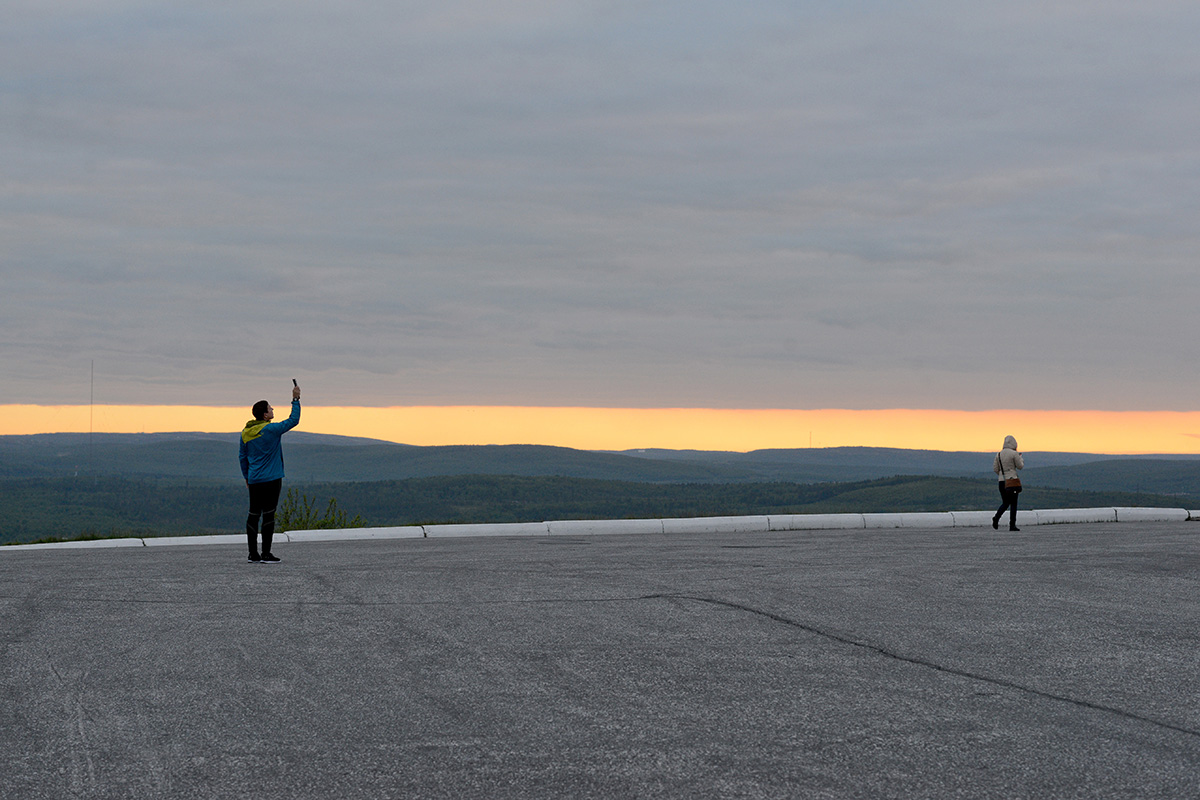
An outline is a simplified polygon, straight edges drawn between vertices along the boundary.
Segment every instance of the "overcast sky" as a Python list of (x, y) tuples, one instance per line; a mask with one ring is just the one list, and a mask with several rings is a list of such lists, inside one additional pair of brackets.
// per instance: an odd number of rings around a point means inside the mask
[(309, 402), (322, 405), (536, 405), (788, 408), (998, 408), (1196, 409), (1200, 349), (1200, 47), (1200, 6), (1193, 2), (706, 2), (437, 0), (429, 2), (8, 0), (0, 33), (0, 403), (88, 403), (90, 362), (95, 361), (95, 402), (241, 405), (300, 376)]

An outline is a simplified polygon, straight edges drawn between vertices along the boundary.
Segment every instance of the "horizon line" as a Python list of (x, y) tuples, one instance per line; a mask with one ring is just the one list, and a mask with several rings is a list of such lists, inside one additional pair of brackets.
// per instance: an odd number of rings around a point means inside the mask
[[(1006, 435), (1015, 435), (1022, 450), (1117, 455), (1169, 455), (1200, 454), (1200, 411), (1116, 411), (1048, 409), (732, 409), (689, 407), (623, 408), (616, 407), (443, 405), (403, 406), (311, 406), (302, 404), (300, 430), (422, 446), (461, 444), (538, 444), (604, 451), (659, 449), (748, 452), (753, 450), (858, 447), (977, 452), (999, 449)], [(238, 431), (249, 416), (248, 406), (92, 404), (56, 405), (0, 404), (0, 436), (46, 433), (145, 433)], [(285, 417), (286, 405), (278, 407), (277, 421)]]

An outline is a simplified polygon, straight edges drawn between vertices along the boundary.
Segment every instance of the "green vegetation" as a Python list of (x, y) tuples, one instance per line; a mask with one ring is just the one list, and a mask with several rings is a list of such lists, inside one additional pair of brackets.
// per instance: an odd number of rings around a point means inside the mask
[[(398, 525), (485, 522), (520, 522), (565, 519), (655, 518), (798, 513), (906, 512), (992, 509), (1000, 504), (994, 480), (916, 476), (844, 483), (799, 484), (786, 482), (714, 484), (658, 484), (564, 478), (496, 476), (456, 476), (370, 483), (316, 485), (308, 487), (324, 494), (336, 494), (346, 506), (356, 509), (372, 525)], [(1144, 494), (1029, 488), (1022, 495), (1022, 508), (1057, 508), (1111, 506), (1184, 506), (1181, 498)]]
[[(342, 483), (295, 483), (288, 489), (293, 503), (279, 529), (485, 522), (501, 523), (569, 519), (658, 518), (766, 514), (977, 510), (997, 507), (998, 497), (994, 480), (927, 476), (890, 478), (844, 483), (655, 483), (558, 477), (483, 475), (462, 475), (389, 481)], [(0, 479), (0, 544), (62, 538), (179, 535), (240, 532), (245, 518), (245, 487), (239, 483), (215, 484), (188, 480), (152, 480), (110, 477)], [(1104, 491), (1100, 492), (1027, 486), (1021, 501), (1022, 509), (1123, 506), (1197, 507), (1197, 496)], [(322, 516), (308, 496), (333, 498)], [(354, 511), (351, 519), (341, 506)]]
[(234, 521), (240, 513), (244, 519), (246, 501), (244, 486), (233, 485), (217, 486), (190, 481), (156, 481), (112, 477), (0, 479), (0, 543), (26, 542), (59, 538), (99, 538), (226, 533), (236, 530), (238, 526)]
[(289, 489), (280, 507), (276, 520), (276, 529), (282, 532), (293, 530), (339, 529), (363, 527), (364, 523), (359, 515), (349, 519), (347, 512), (339, 510), (336, 498), (330, 499), (324, 515), (318, 515), (316, 499), (310, 500), (306, 494), (298, 492), (294, 489)]

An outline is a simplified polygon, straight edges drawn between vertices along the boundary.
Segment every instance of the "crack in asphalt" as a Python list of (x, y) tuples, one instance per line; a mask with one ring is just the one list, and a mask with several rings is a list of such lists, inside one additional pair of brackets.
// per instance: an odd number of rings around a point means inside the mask
[[(1200, 731), (1116, 707), (1042, 690), (1010, 680), (938, 663), (929, 659), (906, 655), (879, 645), (827, 630), (768, 611), (743, 604), (716, 598), (678, 593), (657, 593), (633, 597), (619, 596), (600, 598), (526, 598), (514, 600), (474, 599), (459, 598), (425, 601), (375, 601), (359, 599), (262, 599), (255, 602), (281, 606), (421, 606), (454, 605), (582, 603), (595, 604), (655, 600), (685, 600), (752, 614), (828, 640), (874, 653), (886, 658), (954, 676), (1020, 692), (1047, 700), (1063, 703), (1116, 716), (1200, 739)], [(208, 603), (176, 598), (150, 598), (58, 597), (58, 602), (126, 603), (156, 605), (208, 605)]]
[(1200, 731), (1115, 707), (1045, 691), (1009, 680), (944, 665), (927, 659), (901, 654), (883, 647), (832, 632), (767, 611), (737, 603), (713, 598), (681, 594), (655, 594), (643, 596), (639, 599), (652, 600), (663, 599), (686, 600), (718, 606), (757, 615), (829, 640), (876, 653), (887, 658), (947, 674), (1022, 692), (1041, 698), (1114, 715), (1190, 736), (1200, 737)]

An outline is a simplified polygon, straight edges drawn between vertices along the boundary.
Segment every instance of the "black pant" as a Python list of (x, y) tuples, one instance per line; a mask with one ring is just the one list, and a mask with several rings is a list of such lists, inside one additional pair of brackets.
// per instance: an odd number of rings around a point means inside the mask
[(249, 513), (246, 526), (249, 552), (254, 555), (258, 555), (258, 544), (259, 524), (261, 519), (262, 555), (270, 554), (275, 522), (275, 514), (281, 492), (282, 478), (267, 482), (248, 484), (249, 496)]
[(1018, 497), (1021, 490), (1020, 486), (1009, 489), (1005, 487), (1005, 480), (999, 480), (998, 485), (1002, 501), (1001, 505), (994, 516), (994, 521), (998, 521), (1003, 515), (1006, 509), (1010, 511), (1010, 528), (1016, 528), (1016, 521), (1018, 501)]

